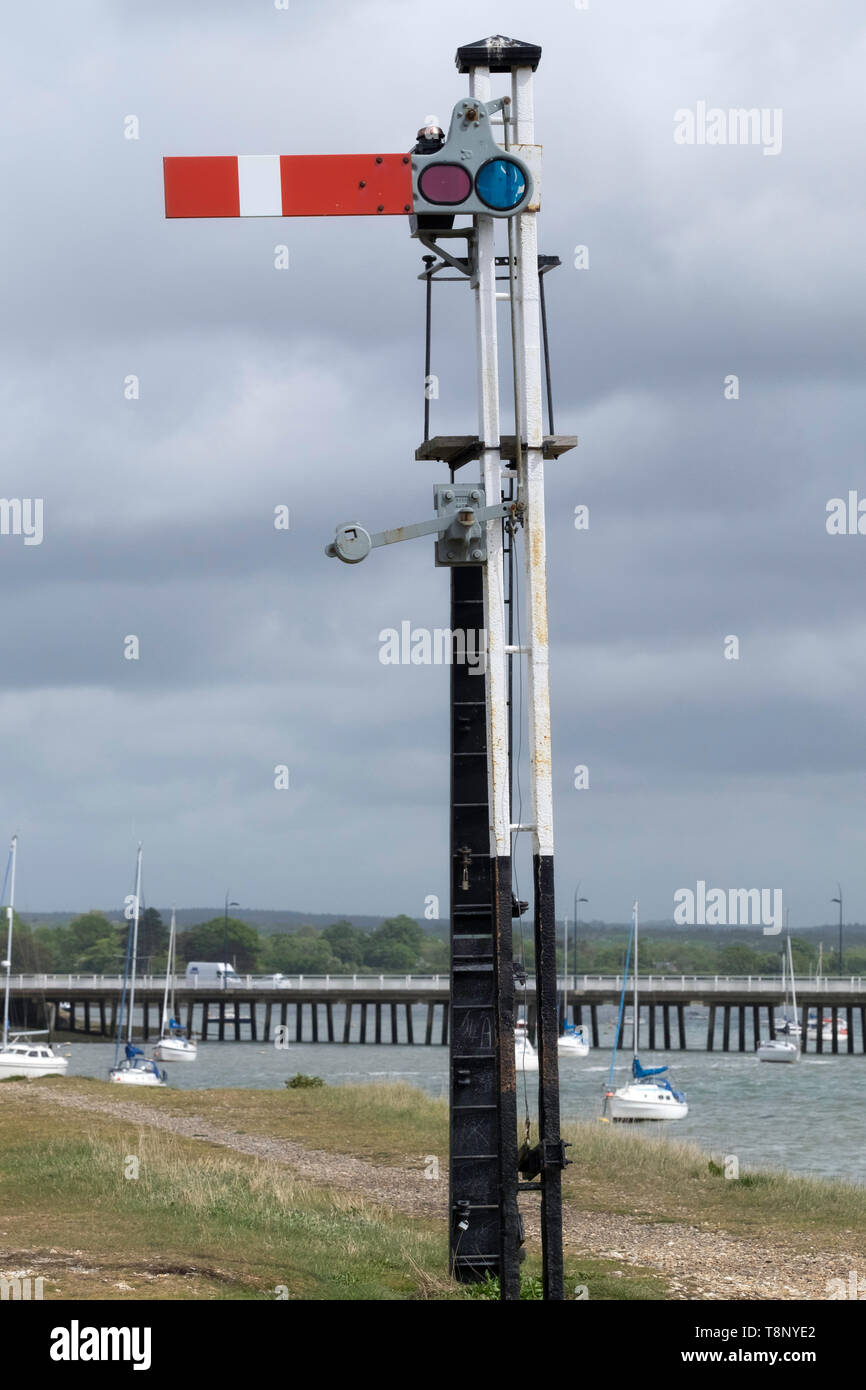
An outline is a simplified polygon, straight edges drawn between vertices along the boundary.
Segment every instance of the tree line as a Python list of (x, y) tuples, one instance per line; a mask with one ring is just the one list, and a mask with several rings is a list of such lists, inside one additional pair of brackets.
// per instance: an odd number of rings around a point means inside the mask
[[(265, 935), (241, 920), (218, 916), (177, 934), (177, 972), (182, 975), (189, 960), (229, 961), (239, 973), (321, 974), (399, 972), (434, 973), (448, 970), (448, 944), (425, 931), (411, 918), (399, 914), (369, 932), (342, 919), (321, 930), (309, 925)], [(76, 916), (65, 926), (30, 926), (15, 915), (11, 969), (23, 973), (123, 973), (130, 924), (111, 921), (103, 912), (93, 910)], [(169, 928), (158, 909), (148, 907), (140, 914), (137, 951), (139, 973), (161, 973), (166, 968)]]
[[(342, 919), (320, 930), (309, 924), (265, 934), (241, 920), (220, 915), (177, 934), (178, 974), (190, 960), (228, 960), (239, 973), (271, 974), (444, 973), (449, 969), (448, 924), (440, 922), (424, 928), (404, 914), (388, 919), (371, 931)], [(88, 911), (62, 926), (30, 926), (16, 915), (13, 938), (12, 971), (23, 972), (116, 974), (123, 971), (130, 924), (113, 921), (100, 911)], [(758, 938), (758, 946), (736, 936), (733, 940), (678, 934), (669, 936), (650, 929), (641, 937), (640, 973), (704, 975), (780, 975), (783, 949), (781, 939)], [(610, 929), (602, 935), (583, 930), (578, 942), (576, 974), (620, 974), (624, 968), (628, 930)], [(158, 974), (165, 970), (169, 929), (158, 909), (146, 908), (139, 920), (138, 957), (140, 972)], [(793, 962), (797, 975), (815, 975), (818, 966), (819, 948), (813, 941), (792, 937)], [(866, 951), (861, 940), (844, 948), (844, 974), (866, 975)], [(838, 974), (838, 950), (833, 948), (823, 951), (822, 970), (825, 975)], [(529, 971), (535, 966), (531, 931), (517, 949)], [(570, 975), (576, 970), (572, 939), (566, 964)], [(561, 972), (565, 960), (560, 940), (557, 963)]]

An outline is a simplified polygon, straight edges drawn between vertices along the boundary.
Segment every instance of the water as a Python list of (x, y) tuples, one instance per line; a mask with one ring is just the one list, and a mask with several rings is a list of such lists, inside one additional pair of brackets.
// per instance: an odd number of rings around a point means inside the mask
[[(736, 1155), (742, 1169), (761, 1167), (866, 1182), (866, 1111), (861, 1096), (866, 1078), (866, 1058), (861, 1053), (818, 1056), (810, 1052), (793, 1065), (759, 1063), (753, 1054), (672, 1050), (667, 1056), (641, 1048), (644, 1066), (670, 1063), (673, 1084), (687, 1093), (691, 1113), (684, 1121), (631, 1127), (631, 1131), (691, 1140), (720, 1160), (726, 1155)], [(197, 1062), (164, 1064), (171, 1087), (179, 1089), (234, 1087), (281, 1089), (285, 1080), (296, 1072), (315, 1073), (333, 1085), (394, 1080), (415, 1085), (434, 1097), (447, 1096), (447, 1048), (403, 1045), (292, 1043), (287, 1049), (264, 1043), (200, 1042)], [(562, 1120), (598, 1117), (609, 1068), (613, 1020), (602, 1018), (600, 1045), (586, 1059), (560, 1058)], [(114, 1054), (113, 1045), (103, 1043), (65, 1044), (62, 1050), (70, 1056), (69, 1074), (106, 1079)], [(688, 1031), (695, 1043), (706, 1034), (705, 1014), (689, 1011)], [(623, 1085), (630, 1075), (630, 1052), (618, 1060), (614, 1084)], [(529, 1112), (535, 1118), (537, 1076), (526, 1076)], [(419, 1009), (414, 1034), (422, 1037), (426, 1010)], [(518, 1075), (518, 1114), (524, 1114), (524, 1085)]]

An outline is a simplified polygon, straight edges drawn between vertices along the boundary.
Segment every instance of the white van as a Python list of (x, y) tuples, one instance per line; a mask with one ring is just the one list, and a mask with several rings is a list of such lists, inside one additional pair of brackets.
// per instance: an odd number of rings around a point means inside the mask
[(228, 988), (241, 986), (242, 982), (231, 964), (218, 962), (204, 961), (193, 961), (188, 963), (185, 978), (187, 986), (194, 988), (204, 985), (215, 985), (219, 988)]

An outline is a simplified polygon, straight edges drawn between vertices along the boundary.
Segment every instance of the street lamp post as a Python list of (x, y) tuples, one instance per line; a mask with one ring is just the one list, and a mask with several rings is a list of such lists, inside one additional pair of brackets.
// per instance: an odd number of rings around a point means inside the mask
[(576, 993), (577, 987), (577, 967), (578, 961), (577, 957), (578, 941), (579, 913), (579, 904), (588, 902), (588, 898), (580, 896), (580, 882), (579, 880), (574, 896), (574, 941), (573, 964), (573, 989)]
[(839, 944), (838, 961), (839, 975), (841, 979), (843, 968), (842, 962), (843, 956), (843, 898), (841, 886), (837, 881), (838, 897), (831, 898), (833, 902), (838, 903), (839, 907)]
[(227, 889), (225, 897), (224, 924), (223, 955), (223, 969), (222, 973), (223, 979), (223, 989), (227, 988), (227, 972), (225, 968), (227, 963), (226, 959), (227, 945), (227, 933), (228, 913), (229, 907), (239, 906), (239, 903), (229, 900), (229, 893)]

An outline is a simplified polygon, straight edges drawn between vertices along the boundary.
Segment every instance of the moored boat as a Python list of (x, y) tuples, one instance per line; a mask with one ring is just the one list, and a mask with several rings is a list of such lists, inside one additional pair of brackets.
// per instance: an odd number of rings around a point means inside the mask
[[(117, 1039), (114, 1064), (109, 1071), (109, 1080), (115, 1083), (143, 1086), (162, 1086), (166, 1084), (165, 1073), (161, 1073), (154, 1060), (145, 1056), (142, 1050), (133, 1045), (134, 1003), (141, 882), (142, 847), (139, 842), (137, 854), (135, 890), (132, 900), (124, 912), (130, 921), (123, 989), (119, 1014)], [(124, 1059), (119, 1061), (120, 1045), (125, 1011), (127, 1015), (127, 1036)], [(127, 1003), (127, 986), (129, 994)]]
[(586, 1028), (582, 1025), (572, 1025), (566, 1022), (563, 1034), (559, 1036), (557, 1045), (559, 1055), (582, 1057), (588, 1056), (590, 1049), (589, 1037)]
[[(778, 1031), (789, 1034), (788, 1038), (764, 1040), (756, 1041), (756, 1054), (759, 1061), (793, 1063), (800, 1059), (800, 1046), (798, 1041), (788, 1040), (799, 1036), (800, 1028), (796, 1022), (797, 1008), (796, 989), (790, 935), (788, 935), (786, 946), (788, 973), (786, 980), (786, 961), (784, 952), (782, 959), (782, 981), (785, 1000), (785, 1011), (782, 1024)], [(788, 1011), (789, 996), (788, 979), (790, 983), (791, 1012)]]
[(50, 1043), (35, 1040), (47, 1036), (47, 1032), (29, 1030), (10, 1033), (9, 1024), (15, 880), (17, 857), (17, 835), (13, 835), (0, 899), (5, 898), (7, 882), (9, 886), (9, 902), (6, 908), (8, 925), (6, 958), (3, 964), (6, 972), (4, 998), (2, 1040), (0, 1044), (0, 1080), (16, 1077), (37, 1078), (52, 1075), (64, 1075), (68, 1069), (68, 1059), (56, 1053)]
[[(684, 1093), (675, 1089), (665, 1074), (669, 1070), (667, 1065), (654, 1068), (643, 1068), (637, 1055), (639, 1039), (639, 1016), (638, 952), (639, 920), (638, 902), (633, 905), (633, 926), (626, 959), (616, 1036), (603, 1107), (603, 1117), (617, 1122), (646, 1121), (664, 1121), (682, 1119), (688, 1115), (688, 1103)], [(621, 1034), (629, 960), (632, 944), (634, 948), (633, 1016), (635, 1021), (633, 1040), (632, 1081), (621, 1087), (613, 1089), (613, 1080), (617, 1049)]]
[(796, 1041), (780, 1039), (762, 1040), (757, 1044), (756, 1055), (760, 1061), (769, 1062), (796, 1062), (800, 1056), (800, 1050), (799, 1045)]
[(529, 1037), (526, 1022), (519, 1018), (515, 1024), (515, 1062), (517, 1072), (529, 1073), (538, 1071), (538, 1055)]
[(174, 1017), (175, 1009), (175, 972), (176, 930), (176, 910), (172, 908), (169, 943), (166, 967), (166, 981), (160, 1038), (154, 1048), (154, 1058), (168, 1063), (172, 1061), (187, 1062), (195, 1061), (197, 1056), (197, 1043), (193, 1038), (189, 1037), (178, 1019)]

